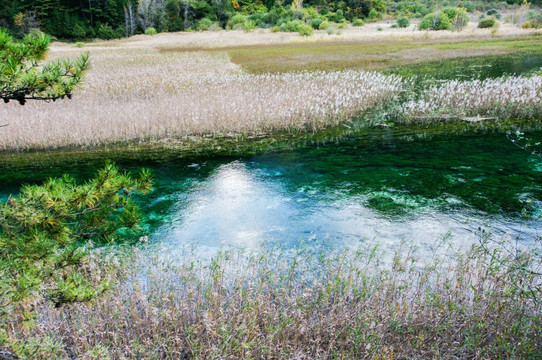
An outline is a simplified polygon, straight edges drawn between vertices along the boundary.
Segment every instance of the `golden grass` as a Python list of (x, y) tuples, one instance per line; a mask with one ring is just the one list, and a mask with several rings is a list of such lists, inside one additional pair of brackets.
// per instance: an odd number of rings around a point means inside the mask
[(468, 81), (449, 81), (441, 85), (433, 85), (424, 90), (419, 99), (406, 102), (399, 108), (399, 117), (407, 122), (429, 120), (448, 120), (466, 118), (479, 118), (487, 117), (495, 119), (507, 119), (511, 118), (524, 119), (542, 119), (542, 76), (534, 75), (528, 78), (519, 76), (505, 78)]
[[(0, 150), (47, 148), (96, 145), (118, 142), (151, 139), (161, 139), (198, 134), (224, 134), (233, 133), (254, 134), (277, 130), (302, 129), (319, 129), (350, 118), (354, 114), (380, 103), (402, 89), (401, 78), (365, 72), (300, 73), (277, 75), (253, 75), (242, 73), (238, 66), (231, 63), (226, 53), (211, 53), (199, 52), (162, 54), (153, 49), (141, 48), (111, 48), (91, 47), (92, 68), (85, 80), (84, 89), (75, 95), (73, 100), (53, 103), (33, 102), (22, 107), (12, 102), (0, 108), (0, 119), (10, 124), (0, 132)], [(70, 55), (68, 51), (62, 51), (63, 55)]]
[[(304, 69), (314, 70), (365, 69), (394, 66), (404, 62), (418, 62), (437, 58), (501, 53), (514, 50), (497, 44), (474, 50), (465, 43), (457, 47), (444, 41), (486, 36), (483, 30), (464, 31), (460, 33), (444, 32), (427, 33), (422, 38), (419, 31), (392, 29), (397, 36), (374, 38), (371, 34), (372, 24), (360, 29), (347, 29), (342, 39), (332, 35), (330, 43), (316, 36), (308, 40), (296, 40), (298, 35), (263, 32), (218, 32), (163, 34), (87, 44), (84, 49), (91, 54), (92, 67), (81, 90), (77, 91), (73, 100), (48, 103), (31, 102), (22, 107), (14, 103), (0, 106), (0, 125), (9, 125), (0, 129), (0, 151), (96, 146), (105, 144), (178, 138), (187, 136), (236, 134), (251, 135), (280, 130), (315, 130), (349, 120), (354, 115), (383, 102), (402, 90), (404, 83), (400, 78), (365, 72), (343, 71), (268, 75), (268, 71), (277, 72)], [(81, 50), (72, 45), (55, 43), (49, 58), (75, 57)], [(511, 37), (537, 32), (511, 29)], [(403, 38), (411, 33), (415, 42), (400, 43)], [(246, 69), (263, 74), (245, 74)], [(377, 41), (389, 41), (382, 46)]]

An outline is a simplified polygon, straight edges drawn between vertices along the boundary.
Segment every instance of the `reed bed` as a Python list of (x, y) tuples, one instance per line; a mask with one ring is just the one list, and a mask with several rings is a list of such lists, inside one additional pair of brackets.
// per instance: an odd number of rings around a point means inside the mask
[(423, 91), (419, 99), (412, 100), (404, 103), (399, 110), (399, 118), (406, 122), (415, 121), (441, 121), (461, 119), (475, 121), (481, 118), (500, 119), (542, 119), (542, 76), (534, 75), (530, 77), (515, 76), (493, 79), (464, 81), (456, 80), (448, 81), (442, 84), (433, 85)]
[(254, 75), (242, 73), (238, 67), (230, 62), (227, 54), (198, 52), (161, 54), (151, 49), (110, 49), (96, 48), (91, 53), (93, 68), (88, 75), (83, 90), (70, 101), (58, 101), (54, 104), (37, 102), (29, 103), (23, 107), (11, 103), (0, 107), (0, 120), (8, 125), (0, 131), (0, 150), (15, 150), (97, 145), (119, 142), (177, 137), (199, 134), (256, 134), (279, 130), (314, 130), (349, 120), (353, 115), (381, 103), (403, 89), (402, 79), (395, 76), (385, 76), (377, 73), (348, 71)]
[[(542, 355), (540, 257), (526, 250), (491, 247), (486, 243), (458, 252), (445, 252), (446, 256), (420, 257), (412, 247), (404, 245), (387, 261), (374, 245), (365, 245), (354, 251), (335, 252), (311, 244), (291, 250), (273, 248), (252, 253), (225, 250), (209, 261), (203, 261), (188, 252), (169, 260), (162, 256), (148, 256), (137, 250), (128, 255), (121, 254), (107, 260), (105, 264), (123, 263), (101, 274), (114, 282), (113, 290), (91, 303), (68, 305), (58, 308), (45, 304), (41, 305), (38, 325), (29, 330), (19, 323), (13, 324), (4, 331), (22, 353), (31, 354), (33, 359), (363, 359), (450, 359), (535, 358)], [(100, 254), (86, 266), (91, 273), (98, 274), (104, 259)]]

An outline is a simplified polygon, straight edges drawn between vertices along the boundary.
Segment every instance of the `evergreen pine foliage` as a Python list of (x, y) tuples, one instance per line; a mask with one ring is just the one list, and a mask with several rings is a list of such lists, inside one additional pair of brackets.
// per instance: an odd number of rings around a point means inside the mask
[(143, 169), (136, 179), (128, 174), (121, 173), (113, 164), (108, 164), (94, 178), (80, 186), (69, 176), (49, 180), (42, 185), (25, 185), (17, 197), (10, 197), (6, 203), (0, 205), (0, 320), (14, 313), (31, 318), (31, 305), (43, 295), (56, 304), (88, 300), (96, 296), (107, 288), (107, 282), (92, 283), (80, 267), (94, 246), (115, 242), (137, 233), (141, 214), (131, 194), (148, 192), (152, 189), (150, 172)]
[(41, 62), (45, 57), (51, 38), (43, 33), (34, 33), (26, 36), (21, 42), (15, 41), (6, 31), (0, 30), (0, 98), (6, 103), (12, 100), (18, 101), (23, 106), (27, 100), (54, 100), (66, 97), (71, 98), (73, 89), (79, 84), (84, 74), (89, 67), (88, 54), (84, 54), (76, 61), (56, 61), (41, 66)]

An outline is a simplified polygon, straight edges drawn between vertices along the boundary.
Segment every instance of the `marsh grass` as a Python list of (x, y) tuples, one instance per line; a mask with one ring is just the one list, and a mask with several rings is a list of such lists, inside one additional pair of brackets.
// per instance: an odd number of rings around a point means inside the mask
[(385, 359), (426, 358), (441, 359), (534, 358), (541, 355), (540, 256), (508, 241), (495, 246), (485, 239), (478, 246), (458, 251), (444, 245), (429, 257), (404, 242), (393, 255), (383, 253), (375, 243), (361, 245), (357, 250), (334, 251), (307, 243), (294, 249), (270, 248), (253, 252), (225, 250), (208, 260), (202, 260), (193, 252), (170, 253), (176, 256), (150, 255), (138, 250), (118, 253), (107, 260), (100, 254), (88, 261), (98, 269), (117, 263), (116, 270), (105, 272), (115, 279), (111, 292), (93, 302), (55, 308), (43, 302), (39, 308), (40, 317), (37, 327), (26, 329), (17, 322), (3, 331), (22, 354), (32, 354), (34, 359), (240, 359), (306, 359), (353, 358)]
[(275, 131), (294, 130), (317, 130), (351, 119), (354, 115), (388, 99), (402, 90), (403, 83), (399, 77), (382, 75), (377, 73), (350, 71), (252, 75), (241, 72), (225, 53), (177, 53), (161, 54), (156, 51), (131, 49), (115, 50), (95, 49), (93, 55), (93, 69), (89, 72), (84, 89), (73, 100), (48, 104), (35, 102), (19, 107), (8, 104), (0, 108), (0, 117), (7, 125), (0, 133), (0, 150), (14, 150), (52, 148), (75, 146), (93, 146), (111, 143), (163, 139), (202, 134), (257, 134)]
[(401, 105), (397, 117), (407, 122), (420, 121), (441, 121), (462, 119), (475, 121), (482, 118), (497, 119), (509, 119), (513, 118), (534, 119), (542, 119), (542, 77), (537, 74), (530, 77), (515, 76), (492, 79), (465, 81), (455, 80), (433, 85), (424, 90), (419, 99), (411, 100)]

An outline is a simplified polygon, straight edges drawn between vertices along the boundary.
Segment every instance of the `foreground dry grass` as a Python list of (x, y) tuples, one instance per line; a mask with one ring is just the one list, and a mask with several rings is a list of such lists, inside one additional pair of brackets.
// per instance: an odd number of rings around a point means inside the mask
[(171, 261), (160, 256), (150, 259), (138, 252), (129, 256), (123, 253), (107, 262), (114, 263), (124, 258), (125, 265), (117, 266), (115, 272), (100, 272), (93, 261), (89, 261), (89, 272), (114, 281), (111, 292), (89, 304), (68, 305), (58, 308), (45, 304), (40, 307), (39, 324), (30, 331), (17, 321), (4, 330), (19, 354), (29, 354), (35, 359), (324, 359), (446, 359), (535, 358), (542, 355), (542, 305), (540, 301), (540, 258), (520, 250), (476, 246), (470, 250), (452, 254), (453, 261), (448, 257), (420, 258), (412, 248), (403, 245), (389, 261), (383, 261), (376, 246), (364, 246), (356, 252), (332, 253), (309, 244), (296, 250), (273, 249), (252, 254), (226, 251), (209, 261), (201, 261), (189, 251)]

